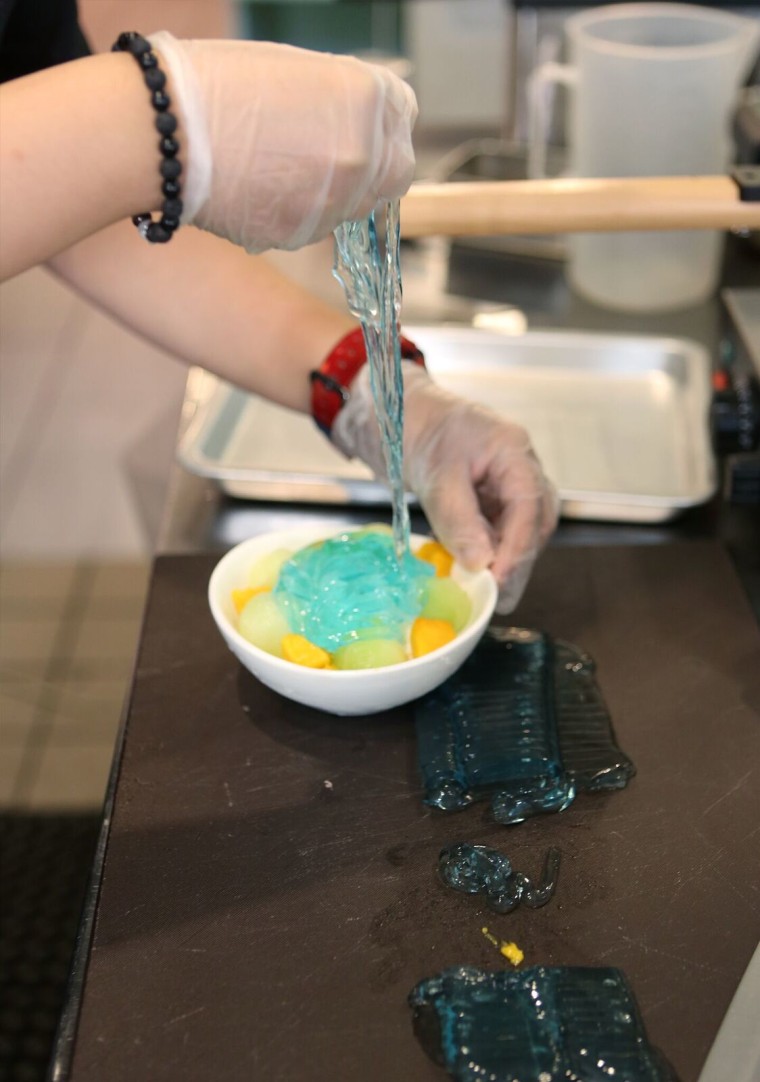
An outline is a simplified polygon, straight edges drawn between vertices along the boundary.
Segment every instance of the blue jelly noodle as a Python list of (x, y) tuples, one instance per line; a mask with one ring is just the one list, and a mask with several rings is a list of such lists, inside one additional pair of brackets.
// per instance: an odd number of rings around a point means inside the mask
[(401, 278), (399, 254), (399, 203), (395, 200), (385, 206), (384, 236), (378, 231), (375, 211), (366, 219), (342, 224), (335, 232), (335, 276), (343, 285), (349, 309), (361, 322), (369, 365), (372, 394), (381, 436), (383, 454), (391, 495), (394, 544), (399, 560), (409, 549), (409, 517), (403, 481), (403, 427), (404, 409), (399, 327), (401, 304)]
[(383, 531), (369, 529), (346, 533), (301, 549), (282, 565), (274, 593), (293, 631), (330, 652), (358, 640), (405, 640), (409, 625), (419, 614), (424, 603), (426, 581), (435, 573), (432, 565), (415, 557), (408, 549), (398, 558), (392, 537)]

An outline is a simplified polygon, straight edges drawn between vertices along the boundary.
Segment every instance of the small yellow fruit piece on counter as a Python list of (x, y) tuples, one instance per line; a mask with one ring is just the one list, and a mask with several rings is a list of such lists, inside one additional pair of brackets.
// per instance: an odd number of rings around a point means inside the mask
[(283, 656), (287, 660), (303, 666), (319, 669), (324, 669), (331, 666), (331, 658), (327, 651), (312, 643), (304, 637), (298, 634), (292, 633), (284, 636), (281, 643)]
[(453, 563), (453, 556), (446, 548), (437, 541), (432, 540), (425, 542), (415, 554), (419, 559), (432, 564), (435, 568), (437, 577), (445, 577), (450, 575)]
[(237, 613), (240, 613), (250, 599), (258, 593), (263, 592), (264, 588), (260, 588), (246, 587), (248, 588), (234, 589), (231, 592), (233, 603)]
[(481, 930), (484, 936), (495, 946), (499, 949), (500, 953), (512, 963), (515, 967), (521, 964), (524, 959), (524, 952), (518, 947), (516, 943), (509, 941), (499, 940), (491, 933), (487, 927), (483, 927)]
[(413, 657), (417, 658), (440, 648), (453, 640), (456, 636), (456, 631), (450, 622), (443, 620), (420, 617), (414, 621), (411, 630), (411, 648)]
[(500, 948), (500, 953), (505, 957), (516, 967), (524, 960), (524, 953), (515, 943), (511, 942), (502, 942)]

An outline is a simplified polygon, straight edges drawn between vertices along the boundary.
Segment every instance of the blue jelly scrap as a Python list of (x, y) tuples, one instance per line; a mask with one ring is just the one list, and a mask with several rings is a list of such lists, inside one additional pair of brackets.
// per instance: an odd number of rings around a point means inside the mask
[(507, 855), (487, 846), (457, 843), (446, 847), (439, 853), (438, 868), (440, 877), (447, 886), (462, 893), (483, 895), (488, 906), (496, 912), (504, 914), (511, 911), (521, 904), (535, 909), (548, 903), (556, 890), (560, 861), (560, 852), (555, 846), (547, 850), (540, 882), (536, 884), (525, 874), (514, 869)]

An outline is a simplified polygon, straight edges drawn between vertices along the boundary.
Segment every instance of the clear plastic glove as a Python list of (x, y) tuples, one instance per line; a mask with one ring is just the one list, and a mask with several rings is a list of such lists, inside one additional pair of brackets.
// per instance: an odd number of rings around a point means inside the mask
[(391, 200), (403, 194), (412, 182), (414, 166), (411, 132), (418, 111), (412, 88), (386, 69), (349, 57), (335, 56), (267, 42), (178, 40), (164, 30), (150, 37), (171, 80), (172, 93), (182, 121), (186, 146), (182, 146), (184, 222), (191, 222), (257, 253), (272, 248), (295, 249), (328, 236), (340, 222), (365, 217), (379, 200)]
[[(470, 570), (490, 567), (499, 585), (498, 611), (505, 614), (515, 608), (528, 582), (536, 557), (556, 526), (559, 503), (554, 487), (544, 474), (525, 430), (478, 405), (451, 394), (435, 385), (423, 368), (404, 361), (404, 471), (405, 481), (420, 501), (436, 537)], [(379, 477), (386, 478), (381, 444), (370, 386), (367, 364), (350, 387), (350, 399), (337, 415), (332, 434), (333, 442), (348, 456), (362, 458)]]

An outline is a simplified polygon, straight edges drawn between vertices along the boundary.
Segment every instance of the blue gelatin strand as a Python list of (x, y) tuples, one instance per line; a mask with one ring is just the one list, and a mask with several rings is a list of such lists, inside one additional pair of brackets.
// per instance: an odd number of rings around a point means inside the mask
[(529, 877), (520, 872), (515, 872), (509, 859), (505, 854), (486, 846), (460, 843), (445, 848), (440, 852), (438, 867), (440, 876), (444, 883), (454, 889), (467, 894), (482, 894), (490, 908), (501, 914), (508, 913), (522, 903), (534, 909), (544, 905), (551, 899), (556, 888), (560, 861), (560, 851), (553, 847), (549, 849), (546, 856), (540, 884), (534, 887)]
[(296, 554), (281, 570), (275, 592), (284, 609), (292, 631), (330, 652), (359, 639), (395, 639), (404, 642), (410, 623), (420, 614), (424, 580), (435, 573), (432, 566), (412, 556), (409, 546), (409, 518), (403, 481), (403, 390), (399, 330), (401, 283), (399, 252), (399, 205), (397, 201), (386, 204), (383, 228), (379, 233), (374, 212), (362, 220), (343, 223), (335, 232), (335, 275), (344, 287), (349, 308), (361, 322), (367, 354), (373, 398), (392, 500), (393, 541), (380, 533), (349, 534), (310, 547)]
[(456, 1082), (571, 1082), (607, 1082), (619, 1078), (630, 1082), (675, 1082), (675, 1076), (662, 1055), (649, 1044), (633, 993), (622, 972), (614, 968), (534, 967), (518, 971), (487, 972), (471, 967), (451, 968), (417, 985), (409, 996), (416, 1033), (430, 1056), (445, 1067)]
[(282, 566), (274, 592), (285, 612), (292, 631), (329, 651), (358, 639), (404, 639), (408, 625), (418, 616), (424, 602), (424, 583), (434, 572), (434, 567), (407, 552), (398, 560), (392, 538), (382, 531), (347, 533), (301, 549)]
[(344, 223), (336, 229), (334, 275), (343, 285), (349, 309), (361, 322), (369, 366), (373, 400), (381, 435), (383, 454), (391, 496), (394, 543), (400, 559), (408, 550), (410, 527), (403, 478), (403, 421), (404, 411), (399, 326), (401, 306), (401, 277), (399, 255), (399, 202), (386, 203), (383, 240), (378, 234), (375, 211), (366, 219)]
[(541, 881), (538, 886), (533, 885), (531, 880), (526, 876), (522, 874), (522, 891), (521, 902), (531, 908), (538, 908), (546, 904), (552, 897), (556, 889), (561, 857), (560, 851), (555, 847), (550, 847), (546, 855), (542, 873)]
[(497, 892), (503, 890), (509, 879), (513, 878), (513, 870), (509, 858), (496, 850), (485, 846), (462, 843), (444, 848), (439, 855), (439, 870), (442, 880), (454, 889), (471, 894)]

